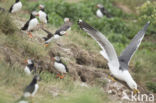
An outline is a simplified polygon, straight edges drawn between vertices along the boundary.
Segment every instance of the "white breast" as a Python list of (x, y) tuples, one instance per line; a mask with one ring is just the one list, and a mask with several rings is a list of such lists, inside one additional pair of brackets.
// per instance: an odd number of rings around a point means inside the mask
[(47, 24), (47, 17), (46, 19), (47, 14), (44, 12), (40, 10), (39, 13), (39, 20), (44, 23)]
[(54, 65), (55, 69), (60, 72), (62, 73), (66, 73), (66, 69), (64, 65), (60, 63), (55, 62)]
[(28, 28), (28, 31), (32, 30), (36, 28), (38, 24), (38, 22), (37, 18), (33, 18), (35, 19), (30, 20)]
[(103, 15), (100, 9), (99, 8), (96, 12), (97, 17), (98, 17), (102, 18), (103, 16)]
[(24, 70), (27, 75), (30, 75), (31, 73), (30, 69), (26, 66)]
[(25, 98), (30, 97), (32, 95), (28, 92), (25, 92), (24, 95)]
[(38, 90), (39, 86), (38, 84), (35, 84), (35, 89), (33, 93), (32, 92), (32, 96), (34, 96)]
[(17, 2), (19, 3), (16, 3), (13, 5), (12, 12), (13, 13), (20, 11), (22, 7), (22, 3), (21, 2)]

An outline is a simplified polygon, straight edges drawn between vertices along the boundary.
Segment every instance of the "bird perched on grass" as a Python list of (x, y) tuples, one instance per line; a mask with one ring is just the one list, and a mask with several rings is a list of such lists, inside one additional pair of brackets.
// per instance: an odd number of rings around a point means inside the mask
[(9, 12), (11, 13), (15, 13), (21, 10), (22, 6), (22, 2), (20, 0), (16, 0), (14, 4), (10, 7)]
[(27, 31), (30, 38), (32, 38), (32, 34), (31, 31), (35, 29), (39, 23), (38, 22), (37, 18), (34, 16), (38, 16), (38, 13), (35, 11), (33, 11), (30, 16), (30, 18), (26, 23), (21, 29), (22, 30)]
[(30, 75), (32, 72), (33, 70), (35, 74), (36, 73), (36, 69), (34, 65), (34, 61), (30, 59), (29, 59), (27, 60), (26, 61), (27, 65), (26, 66), (24, 69), (25, 73), (28, 75)]
[(97, 4), (96, 6), (98, 9), (96, 12), (97, 17), (102, 18), (104, 16), (108, 17), (106, 18), (111, 18), (113, 16), (105, 9), (107, 8), (103, 8), (105, 7), (101, 4)]
[(128, 70), (129, 67), (128, 66), (131, 59), (135, 52), (138, 48), (139, 47), (144, 36), (146, 31), (149, 24), (149, 22), (138, 32), (127, 47), (121, 54), (119, 57), (118, 57), (116, 52), (113, 46), (108, 40), (102, 33), (95, 29), (85, 22), (81, 20), (79, 20), (78, 23), (78, 25), (94, 39), (99, 45), (102, 49), (102, 51), (100, 52), (104, 58), (106, 58), (108, 62), (108, 64), (110, 71), (114, 77), (127, 83), (127, 85), (135, 92), (133, 93), (137, 93), (140, 91), (136, 88), (138, 87), (136, 82), (134, 80), (130, 74)]
[(63, 63), (60, 57), (61, 56), (54, 56), (56, 57), (52, 57), (52, 61), (55, 69), (60, 73), (57, 74), (57, 78), (58, 76), (61, 80), (62, 79), (64, 78), (64, 74), (65, 74), (70, 71), (68, 69), (66, 65), (66, 64)]
[(33, 79), (29, 85), (25, 88), (23, 96), (25, 98), (29, 98), (30, 96), (32, 100), (32, 96), (33, 98), (37, 92), (39, 88), (38, 82), (40, 79), (39, 75), (35, 75), (33, 78)]
[(48, 23), (48, 16), (46, 12), (45, 11), (45, 6), (43, 5), (39, 5), (40, 10), (39, 13), (39, 20), (40, 20), (42, 24), (42, 29), (43, 27), (43, 25)]

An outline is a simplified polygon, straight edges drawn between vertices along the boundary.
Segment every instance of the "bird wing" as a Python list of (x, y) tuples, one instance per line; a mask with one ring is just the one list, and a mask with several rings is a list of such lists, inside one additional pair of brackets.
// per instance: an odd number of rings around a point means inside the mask
[(52, 33), (47, 30), (43, 28), (41, 29), (46, 32), (48, 34), (47, 37), (48, 38), (50, 38), (54, 35)]
[(139, 47), (144, 36), (148, 26), (150, 22), (147, 22), (143, 28), (141, 28), (143, 29), (139, 31), (135, 36), (130, 43), (126, 48), (121, 54), (119, 58), (119, 61), (123, 62), (127, 64), (129, 64), (129, 62), (131, 59), (133, 55), (137, 49)]
[(24, 92), (27, 92), (32, 93), (35, 88), (35, 86), (34, 86), (30, 84), (31, 85), (29, 85), (25, 88)]
[(96, 41), (102, 49), (102, 50), (106, 52), (102, 52), (106, 54), (104, 55), (107, 55), (107, 58), (106, 58), (108, 61), (108, 63), (112, 64), (112, 65), (117, 67), (117, 68), (119, 67), (119, 63), (117, 55), (113, 46), (106, 38), (102, 33), (96, 30), (92, 27), (83, 21), (81, 20), (80, 19), (78, 23), (80, 27), (81, 28), (86, 32), (95, 40), (96, 40)]
[(22, 30), (27, 30), (29, 25), (30, 20), (28, 20), (25, 25), (20, 29)]
[(60, 34), (61, 31), (66, 31), (71, 27), (72, 23), (68, 22), (70, 23), (66, 22), (68, 23), (63, 23), (65, 24), (61, 26), (55, 33), (56, 34)]
[(13, 8), (14, 4), (10, 7), (9, 11), (11, 14), (11, 12)]
[(101, 10), (102, 13), (109, 18), (111, 18), (112, 17), (110, 13), (103, 7)]

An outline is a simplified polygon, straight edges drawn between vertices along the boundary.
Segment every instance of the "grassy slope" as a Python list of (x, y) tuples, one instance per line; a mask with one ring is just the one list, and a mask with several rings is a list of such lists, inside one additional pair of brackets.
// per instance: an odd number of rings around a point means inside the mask
[[(52, 103), (50, 102), (59, 103), (63, 102), (68, 103), (73, 103), (74, 100), (77, 103), (85, 102), (86, 103), (103, 103), (104, 101), (107, 103), (113, 101), (109, 99), (107, 95), (101, 91), (98, 87), (92, 87), (88, 89), (84, 87), (80, 87), (78, 82), (71, 82), (70, 77), (65, 79), (64, 81), (59, 80), (55, 79), (54, 75), (52, 75), (48, 73), (43, 73), (42, 76), (43, 80), (40, 83), (40, 88), (39, 92), (34, 99), (36, 102), (41, 103)], [(31, 77), (29, 77), (26, 81), (27, 76), (24, 75), (22, 70), (20, 70), (24, 67), (20, 65), (19, 64), (14, 67), (9, 67), (7, 63), (0, 63), (0, 67), (2, 72), (0, 72), (0, 103), (10, 103), (18, 99), (22, 94), (21, 90), (22, 91), (27, 84), (31, 81)], [(153, 82), (155, 81), (156, 69), (154, 68), (156, 65), (155, 60), (156, 56), (154, 52), (156, 51), (155, 43), (156, 43), (154, 39), (150, 38), (151, 39), (144, 40), (138, 52), (137, 51), (131, 63), (132, 68), (134, 68), (131, 73), (133, 74), (135, 79), (141, 86), (145, 88), (146, 86), (146, 82)], [(1, 40), (0, 45), (6, 44), (10, 46), (8, 47), (14, 47), (18, 51), (21, 47), (23, 50), (27, 50), (28, 54), (25, 58), (29, 58), (28, 57), (33, 55), (38, 56), (44, 56), (47, 54), (48, 50), (36, 43), (37, 42), (28, 41), (28, 39), (24, 37), (18, 37), (19, 33), (18, 33), (14, 36), (10, 36), (0, 35)], [(86, 49), (87, 50), (94, 51), (98, 52), (99, 48), (95, 42), (91, 39), (87, 37), (81, 35), (81, 33), (73, 32), (73, 30), (70, 34), (70, 36), (64, 39), (68, 41), (71, 40), (71, 43), (77, 43), (81, 45), (81, 47)], [(114, 43), (114, 45), (118, 52), (122, 52), (121, 51), (125, 46), (125, 45)], [(60, 93), (58, 97), (53, 97), (49, 90), (56, 90), (55, 89), (61, 92)], [(13, 82), (12, 79), (16, 79)], [(90, 41), (89, 45), (88, 41)], [(0, 60), (3, 61), (1, 58)], [(141, 74), (144, 73), (144, 75)], [(22, 38), (22, 43), (21, 41)], [(87, 44), (87, 49), (86, 47)], [(36, 48), (38, 49), (33, 49)]]

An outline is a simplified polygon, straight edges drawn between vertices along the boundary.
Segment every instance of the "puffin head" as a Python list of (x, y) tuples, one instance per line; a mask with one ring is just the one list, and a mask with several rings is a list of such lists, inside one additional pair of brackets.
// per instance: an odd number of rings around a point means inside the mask
[(69, 22), (70, 20), (70, 19), (66, 17), (65, 19), (64, 17), (64, 22)]
[(101, 4), (97, 4), (96, 7), (99, 8), (99, 9), (105, 7)]
[(35, 75), (34, 78), (35, 80), (40, 81), (41, 79), (39, 75)]
[(29, 59), (28, 59), (24, 61), (26, 62), (24, 63), (30, 64), (34, 64), (33, 60)]
[(44, 5), (40, 4), (39, 7), (40, 9), (44, 9), (46, 7)]
[(39, 13), (35, 11), (34, 11), (30, 14), (35, 17), (35, 16), (39, 16)]

